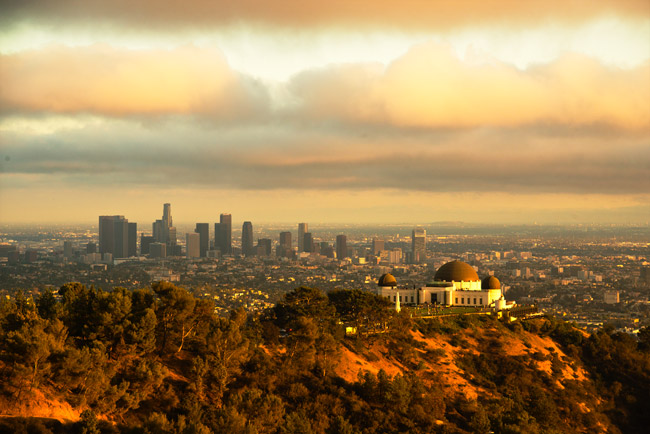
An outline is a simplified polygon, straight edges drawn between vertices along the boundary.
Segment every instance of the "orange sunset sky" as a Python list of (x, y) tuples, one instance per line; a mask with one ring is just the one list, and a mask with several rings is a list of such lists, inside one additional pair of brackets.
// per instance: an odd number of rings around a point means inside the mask
[(0, 20), (0, 223), (95, 223), (98, 215), (121, 214), (144, 225), (160, 216), (163, 202), (172, 202), (175, 222), (216, 221), (221, 212), (231, 212), (235, 222), (423, 223), (449, 220), (477, 223), (647, 223), (650, 219), (650, 3), (646, 1), (513, 1), (332, 0), (327, 2), (170, 0), (47, 1), (2, 1)]

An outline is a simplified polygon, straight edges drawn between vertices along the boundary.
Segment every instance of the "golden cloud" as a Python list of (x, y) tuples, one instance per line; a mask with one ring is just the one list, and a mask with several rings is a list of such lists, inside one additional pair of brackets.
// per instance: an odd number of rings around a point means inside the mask
[(373, 65), (345, 65), (304, 72), (295, 77), (290, 84), (290, 89), (301, 102), (297, 109), (298, 115), (316, 119), (332, 119), (349, 123), (389, 124), (401, 127), (427, 128), (492, 126), (508, 127), (544, 124), (571, 126), (603, 125), (627, 129), (647, 129), (650, 125), (650, 60), (633, 69), (622, 69), (605, 66), (592, 59), (577, 55), (566, 55), (551, 63), (523, 70), (495, 60), (476, 62), (463, 62), (446, 47), (432, 42), (415, 47), (384, 69)]
[(650, 61), (631, 69), (612, 68), (585, 56), (568, 54), (550, 63), (522, 70), (494, 59), (460, 60), (449, 47), (434, 42), (418, 45), (385, 67), (380, 64), (358, 64), (338, 65), (302, 72), (286, 83), (286, 92), (275, 93), (279, 108), (272, 113), (269, 87), (233, 70), (219, 51), (188, 46), (167, 50), (129, 50), (100, 45), (79, 48), (55, 47), (0, 56), (0, 80), (3, 84), (0, 102), (3, 113), (39, 112), (64, 114), (91, 113), (108, 116), (151, 116), (179, 114), (206, 117), (219, 122), (256, 121), (272, 117), (285, 124), (305, 120), (332, 125), (379, 125), (400, 128), (438, 128), (511, 127), (549, 125), (572, 127), (600, 126), (644, 132), (650, 127)]
[(82, 48), (55, 47), (0, 56), (0, 81), (4, 84), (0, 102), (5, 111), (71, 113), (87, 112), (113, 116), (130, 115), (198, 114), (226, 119), (258, 116), (267, 109), (268, 101), (265, 89), (254, 81), (239, 74), (231, 69), (219, 51), (186, 46), (172, 50), (134, 50), (116, 49), (101, 44)]

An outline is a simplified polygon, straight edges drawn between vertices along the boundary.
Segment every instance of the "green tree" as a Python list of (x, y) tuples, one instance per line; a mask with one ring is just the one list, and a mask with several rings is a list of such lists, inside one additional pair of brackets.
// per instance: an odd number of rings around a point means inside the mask
[(196, 299), (186, 290), (167, 282), (158, 282), (152, 285), (152, 286), (159, 299), (156, 311), (158, 323), (158, 343), (161, 355), (166, 353), (170, 347), (173, 352), (179, 353), (182, 350), (185, 340), (196, 328), (199, 322), (194, 310), (196, 305)]
[(274, 308), (277, 323), (278, 327), (288, 330), (295, 328), (300, 317), (312, 318), (316, 327), (320, 331), (331, 331), (335, 322), (335, 311), (334, 307), (330, 305), (328, 297), (323, 294), (320, 290), (302, 286), (286, 294), (283, 299)]
[(331, 304), (335, 307), (336, 311), (343, 321), (352, 324), (357, 330), (358, 335), (367, 334), (375, 331), (384, 329), (393, 315), (392, 303), (388, 300), (373, 293), (356, 289), (352, 290), (339, 290), (331, 291), (328, 295)]

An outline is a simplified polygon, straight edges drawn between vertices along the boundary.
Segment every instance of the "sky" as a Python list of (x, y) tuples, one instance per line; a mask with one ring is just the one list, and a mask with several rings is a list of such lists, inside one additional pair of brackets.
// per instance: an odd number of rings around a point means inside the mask
[(423, 224), (441, 221), (498, 224), (614, 223), (647, 224), (650, 219), (650, 3), (646, 0), (498, 1), (332, 0), (327, 2), (174, 0), (0, 1), (0, 223), (95, 223), (99, 215), (120, 214), (144, 226), (162, 215), (162, 203), (170, 202), (176, 222), (217, 221), (220, 213), (232, 213), (234, 222), (403, 223)]

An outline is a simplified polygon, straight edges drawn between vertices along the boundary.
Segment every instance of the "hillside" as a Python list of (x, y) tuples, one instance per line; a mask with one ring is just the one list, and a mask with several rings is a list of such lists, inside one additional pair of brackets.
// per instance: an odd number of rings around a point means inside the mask
[[(209, 301), (197, 299), (186, 291), (164, 282), (133, 292), (118, 288), (108, 292), (75, 284), (64, 285), (58, 294), (44, 293), (36, 301), (19, 296), (0, 303), (0, 432), (169, 433), (400, 433), (404, 432), (593, 433), (644, 432), (650, 417), (648, 390), (650, 375), (650, 332), (644, 330), (639, 341), (606, 328), (591, 336), (551, 317), (507, 323), (488, 315), (417, 319), (393, 312), (386, 300), (358, 291), (337, 291), (326, 295), (315, 289), (299, 288), (288, 294), (275, 308), (254, 316), (236, 310), (228, 319), (215, 317)], [(356, 327), (357, 334), (345, 337), (345, 325)]]

